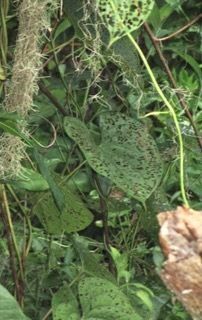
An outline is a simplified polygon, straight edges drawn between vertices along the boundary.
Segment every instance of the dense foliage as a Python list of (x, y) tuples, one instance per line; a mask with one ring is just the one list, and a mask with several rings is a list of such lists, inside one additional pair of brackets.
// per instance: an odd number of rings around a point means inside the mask
[[(41, 73), (32, 79), (30, 95), (35, 94), (31, 108), (25, 112), (28, 98), (23, 110), (5, 108), (8, 104), (7, 94), (13, 84), (9, 82), (14, 73), (13, 62), (17, 60), (15, 48), (19, 30), (19, 19), (16, 1), (2, 0), (0, 4), (1, 19), (0, 30), (0, 97), (1, 101), (0, 120), (0, 162), (1, 174), (0, 197), (1, 201), (0, 246), (0, 318), (6, 320), (22, 319), (43, 320), (142, 320), (187, 320), (191, 318), (179, 303), (173, 300), (170, 292), (165, 288), (158, 275), (163, 259), (158, 243), (158, 226), (156, 214), (185, 203), (196, 209), (200, 209), (202, 200), (202, 116), (201, 91), (202, 77), (201, 52), (200, 1), (168, 0), (144, 1), (92, 0), (66, 0), (57, 8), (47, 9), (51, 25), (40, 36), (41, 57), (38, 51), (34, 52), (41, 63), (36, 66), (36, 60), (24, 59), (23, 64), (29, 63), (30, 72), (41, 67)], [(13, 97), (23, 95), (17, 79)], [(36, 94), (36, 80), (40, 89)], [(29, 76), (23, 81), (29, 84)]]

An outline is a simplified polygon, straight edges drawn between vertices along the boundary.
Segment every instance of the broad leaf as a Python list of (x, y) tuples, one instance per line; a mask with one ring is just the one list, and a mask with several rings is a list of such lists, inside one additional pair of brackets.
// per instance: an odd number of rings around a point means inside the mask
[(102, 116), (100, 122), (102, 133), (102, 142), (98, 147), (95, 143), (87, 127), (80, 120), (70, 117), (65, 118), (64, 126), (67, 133), (72, 139), (76, 141), (84, 154), (90, 166), (98, 173), (110, 179), (121, 189), (131, 196), (144, 203), (149, 197), (159, 184), (163, 172), (162, 163), (155, 142), (147, 130), (144, 124), (120, 113), (109, 113)]
[(23, 313), (14, 297), (8, 292), (8, 290), (1, 285), (0, 286), (0, 319), (5, 320), (29, 320)]
[(119, 287), (107, 280), (102, 279), (94, 277), (87, 277), (80, 281), (79, 286), (79, 296), (82, 309), (83, 313), (83, 318), (81, 319), (88, 320), (92, 319), (99, 320), (134, 320), (141, 320), (141, 318), (134, 310), (125, 294), (121, 290)]
[(93, 39), (96, 39), (97, 33), (99, 29), (100, 40), (104, 43), (108, 43), (109, 39), (109, 35), (108, 31), (106, 27), (102, 22), (98, 14), (96, 3), (97, 0), (86, 1), (84, 0), (65, 0), (64, 3), (64, 10), (67, 15), (75, 30), (76, 36), (88, 42), (88, 46)]
[(31, 169), (30, 169), (23, 167), (22, 168), (19, 177), (16, 177), (15, 181), (11, 181), (10, 184), (18, 188), (23, 189), (30, 191), (44, 191), (49, 189), (49, 186), (47, 182), (41, 175), (41, 174)]
[(54, 180), (54, 179), (51, 174), (51, 173), (47, 164), (47, 160), (35, 149), (34, 150), (34, 154), (40, 170), (43, 176), (46, 180), (49, 186), (53, 196), (58, 209), (60, 210), (58, 211), (62, 211), (64, 207), (65, 198), (60, 189)]
[(72, 291), (69, 287), (68, 285), (65, 285), (57, 291), (54, 295), (52, 300), (53, 320), (80, 320), (80, 316), (79, 307), (77, 300)]
[(56, 205), (52, 196), (51, 192), (47, 192), (37, 203), (34, 207), (33, 211), (38, 217), (41, 222), (48, 233), (53, 234), (60, 234), (64, 232), (75, 232), (81, 230), (85, 228), (92, 222), (93, 218), (91, 212), (87, 209), (85, 205), (82, 201), (77, 194), (70, 191), (68, 186), (62, 185), (60, 189), (65, 200), (64, 206), (61, 213), (58, 209)]
[(128, 33), (138, 29), (146, 20), (151, 12), (154, 4), (154, 0), (143, 0), (139, 1), (127, 0), (97, 0), (99, 13), (104, 22), (108, 29), (111, 37), (110, 43), (113, 43)]
[(140, 78), (141, 67), (139, 59), (139, 57), (135, 51), (134, 52), (134, 47), (131, 43), (129, 39), (125, 36), (115, 42), (109, 51), (106, 51), (106, 54), (108, 54), (110, 60), (123, 70), (123, 71), (127, 73), (127, 76), (131, 76), (129, 75), (135, 76), (136, 80), (136, 81), (141, 82), (138, 84), (143, 85), (143, 80), (141, 76)]

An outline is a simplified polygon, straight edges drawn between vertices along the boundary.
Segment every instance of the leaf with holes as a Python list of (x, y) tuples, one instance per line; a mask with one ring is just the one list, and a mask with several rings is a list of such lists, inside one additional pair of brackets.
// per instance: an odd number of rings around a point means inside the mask
[[(109, 60), (119, 68), (120, 68), (123, 73), (126, 77), (128, 81), (132, 82), (132, 83), (136, 90), (137, 90), (140, 95), (141, 93), (140, 89), (144, 89), (144, 80), (141, 74), (140, 75), (141, 67), (139, 57), (137, 53), (134, 49), (134, 47), (130, 40), (127, 36), (124, 36), (116, 41), (109, 49), (104, 52), (107, 61)], [(134, 95), (134, 90), (133, 93)]]
[(126, 296), (119, 287), (107, 280), (102, 279), (94, 277), (89, 277), (81, 280), (79, 284), (79, 298), (83, 313), (83, 319), (88, 320), (92, 319), (97, 320), (141, 320), (142, 318), (137, 314)]
[(76, 232), (84, 229), (92, 222), (93, 218), (92, 213), (87, 209), (85, 205), (77, 194), (71, 191), (68, 186), (64, 185), (60, 187), (64, 197), (65, 201), (64, 207), (62, 212), (59, 211), (50, 192), (48, 192), (42, 197), (38, 201), (34, 207), (33, 211), (38, 217), (40, 221), (43, 225), (47, 232), (51, 234), (60, 234), (66, 231), (67, 233)]
[(104, 23), (108, 28), (110, 35), (111, 39), (110, 44), (114, 43), (116, 41), (128, 33), (130, 33), (136, 30), (146, 21), (152, 10), (154, 4), (154, 0), (141, 0), (137, 1), (133, 0), (97, 0), (99, 13)]
[(147, 198), (151, 195), (158, 185), (162, 176), (163, 166), (157, 147), (154, 140), (147, 130), (146, 126), (139, 121), (119, 113), (109, 113), (102, 115), (100, 121), (102, 141), (99, 146), (96, 145), (86, 125), (76, 118), (68, 117), (65, 118), (64, 126), (67, 133), (73, 140), (77, 142), (80, 148), (84, 154), (90, 166), (98, 173), (108, 178), (129, 195), (144, 203)]

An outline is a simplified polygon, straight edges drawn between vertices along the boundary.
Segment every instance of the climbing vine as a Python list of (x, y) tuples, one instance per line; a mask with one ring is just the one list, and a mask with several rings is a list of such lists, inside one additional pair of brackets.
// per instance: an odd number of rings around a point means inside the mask
[[(201, 83), (202, 75), (200, 63), (201, 14), (198, 1), (109, 0), (21, 1), (2, 0), (0, 4), (0, 38), (2, 43), (0, 51), (0, 208), (1, 257), (0, 266), (0, 318), (7, 320), (51, 320), (81, 319), (132, 320), (154, 319), (159, 320), (189, 320), (186, 310), (192, 314), (201, 314), (192, 304), (192, 298), (187, 305), (182, 292), (189, 282), (195, 289), (195, 282), (187, 279), (182, 267), (195, 259), (200, 270), (201, 264), (199, 243), (200, 231), (191, 216), (200, 216), (202, 196), (201, 133)], [(172, 298), (169, 288), (173, 289), (183, 306)], [(175, 274), (180, 274), (180, 281), (175, 281)], [(183, 255), (180, 250), (182, 241), (184, 245)], [(199, 284), (198, 272), (194, 274)], [(165, 262), (159, 244), (166, 258)], [(161, 276), (168, 289), (160, 280)]]

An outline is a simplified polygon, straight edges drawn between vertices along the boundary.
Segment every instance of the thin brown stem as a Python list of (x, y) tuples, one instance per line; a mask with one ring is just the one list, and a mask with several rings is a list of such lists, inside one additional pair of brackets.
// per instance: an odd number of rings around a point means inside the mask
[(105, 197), (104, 197), (101, 185), (100, 184), (99, 180), (96, 174), (95, 175), (95, 182), (96, 188), (98, 192), (100, 201), (100, 209), (102, 217), (103, 227), (103, 232), (104, 242), (109, 261), (109, 271), (113, 273), (114, 273), (114, 270), (113, 261), (110, 254), (110, 239), (108, 223), (108, 210)]
[(49, 309), (47, 313), (45, 315), (42, 320), (47, 320), (50, 315), (52, 314), (52, 309), (53, 308)]
[(187, 104), (184, 99), (184, 96), (178, 91), (177, 90), (177, 85), (175, 80), (170, 69), (166, 60), (164, 56), (158, 43), (156, 42), (155, 37), (152, 31), (147, 23), (144, 23), (144, 27), (155, 49), (164, 68), (169, 80), (172, 85), (175, 90), (176, 88), (176, 96), (178, 97), (179, 101), (180, 104), (185, 113), (186, 117), (188, 118), (191, 125), (193, 129), (200, 148), (202, 151), (202, 140), (199, 133), (197, 128), (192, 117), (192, 116), (191, 112), (190, 112)]
[(51, 102), (64, 116), (67, 116), (68, 114), (66, 110), (64, 108), (51, 92), (49, 90), (41, 81), (38, 85), (40, 90)]
[(198, 16), (191, 20), (185, 25), (184, 26), (173, 33), (165, 37), (160, 38), (156, 38), (154, 35), (154, 39), (156, 42), (160, 42), (169, 40), (175, 37), (190, 27), (194, 24), (199, 20), (202, 18), (202, 14), (199, 14)]
[(3, 190), (0, 186), (0, 198), (1, 202), (0, 211), (0, 215), (2, 218), (2, 219), (4, 226), (7, 240), (8, 250), (9, 250), (10, 266), (12, 275), (15, 286), (16, 300), (20, 303), (22, 298), (20, 281), (18, 275), (18, 273), (16, 267), (17, 263), (16, 262), (15, 250), (13, 240), (12, 238), (10, 226), (4, 204), (4, 201)]

